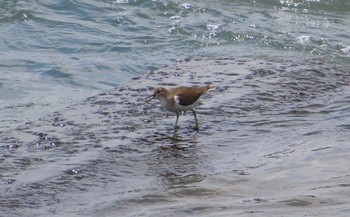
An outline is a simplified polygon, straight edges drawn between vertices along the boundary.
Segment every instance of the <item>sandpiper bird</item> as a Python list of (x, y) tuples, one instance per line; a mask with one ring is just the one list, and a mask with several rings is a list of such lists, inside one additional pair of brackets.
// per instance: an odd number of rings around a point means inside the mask
[(210, 84), (209, 84), (205, 86), (192, 87), (188, 87), (182, 86), (169, 89), (162, 87), (155, 88), (151, 96), (147, 97), (147, 101), (154, 99), (158, 99), (162, 107), (167, 110), (176, 113), (175, 132), (177, 129), (177, 125), (180, 113), (188, 110), (192, 110), (196, 123), (195, 128), (198, 132), (198, 125), (197, 116), (194, 107), (198, 105), (200, 96), (214, 87)]

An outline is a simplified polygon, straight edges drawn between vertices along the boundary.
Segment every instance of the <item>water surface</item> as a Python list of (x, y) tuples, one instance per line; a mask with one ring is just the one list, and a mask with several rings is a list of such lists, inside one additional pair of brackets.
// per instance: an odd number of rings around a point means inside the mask
[[(4, 216), (144, 216), (299, 216), (303, 215), (322, 216), (347, 216), (349, 200), (349, 148), (347, 144), (349, 139), (349, 33), (348, 25), (350, 6), (348, 1), (261, 1), (56, 1), (6, 1), (0, 4), (0, 92), (0, 176), (1, 184), (0, 213)], [(197, 108), (200, 127), (198, 134), (193, 130), (194, 122), (192, 114), (180, 116), (178, 134), (173, 131), (175, 116), (160, 109), (157, 102), (145, 103), (144, 99), (152, 92), (154, 86), (199, 85), (212, 82), (217, 88), (203, 96), (201, 105)]]

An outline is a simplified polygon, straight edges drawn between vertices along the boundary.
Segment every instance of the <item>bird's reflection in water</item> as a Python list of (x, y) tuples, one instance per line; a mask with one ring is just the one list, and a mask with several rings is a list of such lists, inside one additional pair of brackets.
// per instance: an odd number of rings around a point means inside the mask
[(150, 173), (160, 179), (160, 180), (165, 186), (174, 187), (202, 181), (204, 177), (201, 173), (201, 157), (198, 152), (200, 152), (198, 145), (196, 136), (181, 135), (177, 133), (171, 135), (164, 133), (155, 133), (154, 137), (154, 148), (148, 161)]

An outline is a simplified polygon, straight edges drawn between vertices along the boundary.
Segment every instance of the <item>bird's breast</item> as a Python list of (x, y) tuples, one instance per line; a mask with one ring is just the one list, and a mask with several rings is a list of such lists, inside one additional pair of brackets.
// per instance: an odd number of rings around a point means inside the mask
[(170, 102), (165, 98), (160, 98), (160, 103), (162, 108), (170, 111), (171, 105), (170, 107)]

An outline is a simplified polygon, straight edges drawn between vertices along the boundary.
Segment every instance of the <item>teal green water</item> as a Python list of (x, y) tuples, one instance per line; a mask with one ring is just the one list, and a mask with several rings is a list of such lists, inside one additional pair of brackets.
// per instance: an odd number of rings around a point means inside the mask
[[(349, 216), (349, 138), (350, 28), (350, 1), (344, 0), (183, 1), (129, 1), (125, 0), (93, 1), (64, 0), (60, 1), (1, 1), (0, 6), (0, 196), (0, 216), (294, 216)], [(193, 116), (187, 115), (181, 116), (179, 134), (173, 134), (174, 115), (160, 110), (157, 103), (143, 103), (155, 85), (196, 85), (211, 81), (217, 88), (204, 97), (198, 109), (200, 133), (192, 132)]]
[(333, 60), (338, 64), (349, 66), (349, 30), (348, 25), (350, 5), (348, 1), (286, 1), (263, 0), (258, 1), (99, 1), (2, 1), (0, 11), (0, 108), (1, 126), (5, 128), (19, 125), (27, 121), (35, 120), (43, 115), (60, 109), (77, 101), (128, 82), (131, 78), (174, 63), (185, 58), (201, 56), (230, 57), (270, 57), (281, 56), (320, 57)]

